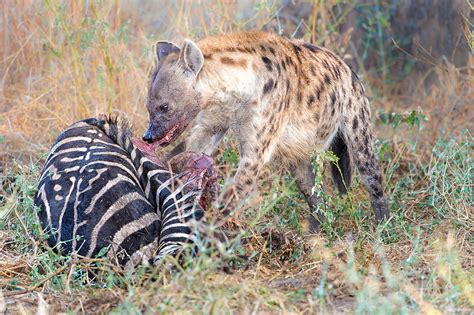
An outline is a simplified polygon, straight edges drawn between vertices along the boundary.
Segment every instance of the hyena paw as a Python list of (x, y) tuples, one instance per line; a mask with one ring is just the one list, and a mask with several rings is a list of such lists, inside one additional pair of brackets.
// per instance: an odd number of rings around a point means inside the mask
[(229, 180), (226, 184), (223, 192), (220, 196), (218, 201), (219, 203), (219, 208), (224, 216), (233, 215), (239, 203), (241, 196), (242, 186), (233, 180)]
[(390, 215), (390, 213), (387, 200), (383, 197), (377, 200), (372, 200), (372, 205), (377, 223), (381, 223), (389, 219)]

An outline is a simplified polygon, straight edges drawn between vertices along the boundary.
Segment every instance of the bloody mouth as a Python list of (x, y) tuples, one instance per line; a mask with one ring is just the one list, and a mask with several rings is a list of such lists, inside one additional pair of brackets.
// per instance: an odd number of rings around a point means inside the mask
[(132, 141), (135, 146), (136, 147), (151, 160), (160, 166), (165, 167), (165, 165), (156, 155), (155, 149), (159, 146), (165, 147), (174, 141), (177, 134), (179, 137), (180, 131), (179, 133), (179, 128), (182, 124), (178, 124), (171, 128), (168, 132), (163, 138), (154, 141), (150, 143), (137, 138), (132, 138)]
[(180, 125), (176, 124), (162, 139), (156, 140), (150, 143), (135, 138), (132, 140), (136, 147), (137, 147), (144, 153), (149, 156), (155, 156), (155, 151), (158, 146), (160, 146), (164, 147), (168, 145), (174, 140), (175, 134), (175, 133), (178, 129)]
[(179, 128), (179, 125), (175, 125), (164, 137), (152, 143), (155, 144), (156, 142), (156, 145), (165, 146), (169, 145), (172, 141), (173, 140), (175, 131)]
[(175, 135), (176, 129), (177, 131), (180, 126), (181, 125), (177, 124), (162, 138), (152, 143), (152, 145), (159, 145), (163, 147), (164, 147), (170, 144), (174, 139), (173, 139)]

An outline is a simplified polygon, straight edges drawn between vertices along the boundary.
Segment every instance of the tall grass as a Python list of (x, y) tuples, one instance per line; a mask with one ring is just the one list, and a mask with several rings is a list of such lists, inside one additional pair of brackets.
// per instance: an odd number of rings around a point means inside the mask
[[(111, 311), (132, 313), (181, 312), (204, 313), (312, 312), (397, 313), (470, 313), (474, 307), (473, 274), (473, 140), (469, 128), (469, 104), (474, 103), (470, 77), (448, 64), (435, 67), (443, 86), (434, 86), (428, 93), (412, 96), (393, 94), (376, 97), (381, 90), (380, 79), (361, 69), (369, 89), (379, 138), (376, 144), (386, 178), (385, 185), (393, 215), (385, 226), (375, 227), (367, 195), (357, 176), (347, 196), (337, 196), (324, 172), (318, 173), (317, 191), (326, 202), (327, 221), (322, 235), (306, 237), (303, 221), (307, 207), (291, 178), (286, 173), (268, 175), (261, 183), (263, 195), (258, 205), (249, 206), (229, 222), (235, 232), (235, 237), (228, 248), (215, 247), (188, 261), (184, 270), (172, 260), (157, 268), (144, 267), (133, 274), (123, 273), (101, 256), (91, 260), (58, 255), (45, 246), (32, 201), (44, 156), (61, 130), (75, 120), (113, 111), (126, 116), (133, 122), (138, 133), (144, 129), (148, 118), (144, 105), (149, 72), (154, 62), (153, 42), (163, 38), (179, 42), (186, 37), (197, 38), (243, 29), (269, 29), (289, 35), (302, 34), (305, 39), (328, 47), (349, 58), (350, 30), (340, 35), (336, 31), (355, 4), (336, 1), (316, 1), (307, 20), (295, 20), (281, 12), (279, 2), (163, 1), (156, 5), (140, 1), (2, 1), (1, 5), (0, 52), (0, 155), (4, 166), (0, 196), (0, 308), (33, 311), (46, 305), (56, 311), (91, 312)], [(220, 174), (224, 179), (235, 170), (238, 154), (232, 138), (227, 138), (216, 159)], [(333, 157), (324, 152), (316, 162), (325, 166)], [(100, 278), (92, 279), (90, 270), (100, 274)]]
[(109, 2), (97, 5), (92, 2), (88, 5), (81, 1), (70, 3), (51, 1), (26, 3), (3, 1), (3, 22), (8, 21), (8, 25), (2, 28), (2, 36), (6, 45), (2, 46), (1, 54), (5, 57), (1, 65), (3, 76), (1, 83), (2, 92), (1, 105), (2, 110), (1, 133), (6, 135), (4, 144), (7, 149), (3, 154), (34, 156), (47, 150), (47, 146), (60, 130), (75, 120), (112, 111), (127, 113), (131, 120), (144, 124), (146, 117), (143, 105), (143, 96), (146, 90), (149, 68), (152, 64), (151, 43), (142, 32), (134, 33), (132, 37), (127, 30), (127, 23), (122, 23), (118, 2)]

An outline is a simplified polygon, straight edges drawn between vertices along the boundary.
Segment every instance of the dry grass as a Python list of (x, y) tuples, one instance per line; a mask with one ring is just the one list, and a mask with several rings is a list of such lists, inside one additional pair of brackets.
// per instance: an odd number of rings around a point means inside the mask
[[(278, 3), (254, 3), (257, 9), (250, 10), (243, 4), (224, 1), (162, 1), (158, 9), (142, 3), (101, 2), (17, 1), (2, 0), (1, 4), (0, 53), (0, 169), (4, 168), (0, 193), (0, 312), (6, 307), (11, 312), (53, 311), (151, 313), (162, 312), (211, 313), (232, 312), (335, 313), (346, 312), (369, 313), (471, 313), (474, 307), (473, 274), (474, 260), (472, 135), (466, 129), (472, 128), (474, 97), (470, 69), (461, 72), (447, 62), (433, 67), (443, 85), (415, 95), (396, 95), (397, 85), (382, 86), (378, 77), (371, 77), (368, 71), (361, 70), (371, 92), (373, 112), (398, 112), (386, 123), (376, 120), (380, 149), (393, 216), (389, 224), (378, 229), (374, 226), (366, 193), (357, 180), (348, 196), (342, 197), (333, 194), (329, 183), (325, 196), (331, 205), (323, 235), (305, 238), (301, 222), (306, 206), (289, 178), (270, 176), (262, 185), (264, 192), (261, 204), (245, 210), (232, 223), (242, 231), (228, 250), (204, 252), (180, 272), (166, 266), (141, 270), (135, 275), (124, 274), (103, 259), (88, 260), (77, 257), (60, 257), (44, 246), (34, 212), (32, 200), (43, 157), (61, 130), (76, 120), (112, 111), (126, 115), (134, 124), (138, 133), (144, 130), (148, 118), (144, 105), (149, 70), (153, 63), (152, 44), (159, 38), (180, 40), (185, 37), (196, 38), (235, 30), (252, 28), (281, 29), (290, 34), (304, 29), (306, 39), (321, 43), (347, 56), (351, 31), (339, 35), (334, 30), (351, 6), (341, 7), (336, 16), (330, 9), (337, 1), (319, 1), (305, 24), (278, 15)], [(218, 155), (219, 173), (224, 177), (235, 169), (235, 147), (229, 138)], [(429, 118), (418, 127), (405, 121), (417, 107)], [(89, 270), (100, 271), (103, 287), (90, 279)], [(249, 256), (249, 260), (239, 261), (239, 255)], [(376, 97), (381, 89), (387, 93)], [(421, 120), (424, 115), (410, 116)]]

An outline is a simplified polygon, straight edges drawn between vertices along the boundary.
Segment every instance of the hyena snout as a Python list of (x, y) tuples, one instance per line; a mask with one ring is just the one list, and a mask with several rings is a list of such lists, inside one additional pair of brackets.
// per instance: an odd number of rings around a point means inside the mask
[(155, 123), (154, 120), (151, 121), (149, 127), (142, 137), (143, 141), (153, 144), (162, 146), (166, 146), (175, 141), (185, 129), (187, 125), (185, 121), (181, 119), (177, 118), (172, 120), (164, 120), (158, 124)]
[(144, 134), (142, 138), (143, 140), (144, 141), (148, 143), (152, 143), (153, 141), (152, 133), (150, 129), (148, 129)]
[(144, 142), (152, 143), (156, 142), (164, 138), (170, 130), (173, 128), (167, 125), (170, 125), (164, 122), (158, 125), (152, 121), (151, 121), (148, 128), (144, 134), (142, 138)]

